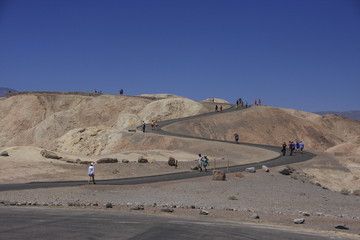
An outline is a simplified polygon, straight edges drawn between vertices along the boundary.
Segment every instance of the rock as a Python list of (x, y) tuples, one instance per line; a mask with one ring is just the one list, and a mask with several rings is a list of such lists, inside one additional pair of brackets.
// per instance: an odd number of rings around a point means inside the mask
[(178, 162), (175, 158), (171, 157), (169, 157), (168, 164), (170, 166), (174, 166), (176, 169), (178, 165)]
[(214, 170), (213, 172), (213, 176), (212, 180), (217, 181), (224, 181), (226, 180), (226, 176), (224, 171), (218, 170)]
[(195, 167), (191, 167), (191, 170), (199, 170), (199, 169), (196, 165)]
[(81, 161), (78, 163), (88, 165), (94, 162), (92, 161)]
[(254, 167), (249, 167), (251, 168), (247, 168), (246, 167), (245, 172), (254, 173), (256, 172), (256, 168)]
[(4, 151), (0, 153), (0, 156), (9, 156), (8, 152), (6, 151)]
[(306, 212), (303, 212), (303, 216), (310, 216), (310, 213)]
[(165, 208), (167, 209), (161, 209), (161, 212), (166, 212), (170, 213), (174, 212), (174, 210), (169, 208)]
[(40, 153), (43, 157), (53, 159), (60, 159), (63, 158), (54, 153), (46, 150), (42, 150)]
[(104, 163), (117, 163), (118, 161), (118, 159), (114, 158), (102, 158), (98, 160), (95, 162), (99, 164)]
[(283, 167), (279, 169), (278, 172), (284, 175), (290, 175), (291, 173), (290, 169), (286, 167)]
[(107, 208), (112, 208), (113, 207), (112, 203), (108, 203), (104, 206)]
[(251, 217), (251, 218), (256, 219), (260, 219), (259, 215), (255, 213), (253, 213)]
[(305, 220), (304, 218), (299, 218), (301, 219), (295, 219), (292, 221), (296, 224), (302, 224), (306, 221)]
[(142, 156), (141, 155), (138, 159), (138, 163), (148, 163), (148, 160)]
[(349, 230), (349, 228), (342, 224), (338, 225), (336, 225), (335, 228), (338, 229)]
[(209, 212), (204, 210), (200, 210), (200, 213), (198, 214), (203, 215), (208, 215), (209, 213)]
[(270, 171), (268, 167), (264, 165), (262, 165), (262, 170), (266, 172), (269, 172)]
[(129, 160), (125, 159), (122, 159), (122, 163), (129, 163)]
[(133, 210), (144, 210), (144, 206), (134, 206), (129, 209)]

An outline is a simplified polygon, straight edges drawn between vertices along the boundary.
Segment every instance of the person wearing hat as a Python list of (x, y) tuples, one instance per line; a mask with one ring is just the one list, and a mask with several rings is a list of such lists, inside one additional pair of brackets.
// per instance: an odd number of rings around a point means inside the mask
[(95, 180), (95, 174), (94, 163), (91, 163), (88, 169), (88, 173), (89, 177), (88, 183), (89, 185), (91, 180), (92, 181), (94, 185), (95, 183), (96, 185)]

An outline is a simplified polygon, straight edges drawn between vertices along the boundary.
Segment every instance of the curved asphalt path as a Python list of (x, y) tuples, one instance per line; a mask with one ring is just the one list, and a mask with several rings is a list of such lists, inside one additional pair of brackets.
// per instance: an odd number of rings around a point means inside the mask
[[(199, 173), (198, 171), (191, 171), (187, 172), (183, 172), (151, 176), (105, 180), (98, 180), (96, 184), (111, 185), (127, 185), (149, 183), (178, 180), (183, 179), (200, 177), (212, 174), (212, 171)], [(308, 160), (314, 157), (315, 155), (305, 151), (303, 154), (298, 154), (291, 156), (281, 156), (261, 162), (233, 166), (229, 167), (229, 172), (236, 172), (243, 171), (249, 167), (256, 167), (258, 170), (263, 165), (270, 167), (274, 167)], [(0, 184), (0, 191), (31, 189), (44, 188), (64, 187), (77, 186), (87, 184), (87, 181), (59, 181), (57, 182), (35, 182), (15, 184)], [(163, 127), (170, 124), (182, 121), (205, 117), (217, 114), (225, 114), (228, 112), (242, 110), (240, 109), (236, 109), (231, 104), (230, 107), (220, 112), (211, 112), (194, 116), (159, 122), (159, 130), (155, 131), (151, 131), (151, 133), (173, 136), (211, 141), (224, 142), (231, 144), (236, 144), (232, 142), (220, 140), (208, 139), (183, 135), (167, 132), (161, 129)], [(280, 147), (256, 144), (244, 143), (240, 143), (240, 145), (244, 145), (262, 148), (280, 153)], [(224, 170), (227, 168), (216, 168), (219, 170)], [(141, 125), (137, 129), (141, 131)], [(148, 132), (149, 127), (147, 127)]]

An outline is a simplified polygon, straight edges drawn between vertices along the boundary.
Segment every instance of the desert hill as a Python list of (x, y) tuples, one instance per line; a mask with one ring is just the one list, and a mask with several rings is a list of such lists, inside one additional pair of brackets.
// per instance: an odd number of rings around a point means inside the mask
[(2, 97), (6, 97), (10, 90), (11, 93), (12, 92), (16, 92), (16, 90), (8, 88), (0, 87), (0, 99)]
[(356, 110), (352, 111), (327, 111), (315, 112), (316, 114), (323, 115), (333, 114), (345, 117), (352, 119), (354, 119), (360, 121), (360, 111)]
[[(7, 150), (11, 155), (7, 162), (3, 162), (0, 170), (7, 181), (21, 181), (22, 168), (39, 172), (33, 179), (38, 179), (42, 171), (53, 172), (52, 176), (79, 175), (77, 171), (84, 171), (80, 166), (69, 167), (60, 163), (54, 164), (40, 156), (41, 149), (53, 150), (70, 159), (95, 160), (101, 157), (113, 157), (135, 160), (140, 156), (145, 156), (153, 162), (167, 160), (169, 156), (174, 156), (180, 160), (193, 161), (197, 152), (205, 153), (215, 159), (231, 159), (235, 164), (275, 158), (279, 153), (251, 147), (231, 145), (152, 134), (150, 130), (147, 134), (129, 131), (140, 125), (142, 120), (147, 121), (155, 120), (159, 121), (184, 117), (214, 111), (214, 102), (209, 101), (198, 102), (182, 97), (166, 94), (136, 96), (114, 95), (102, 95), (79, 93), (17, 93), (10, 97), (0, 99), (0, 110), (2, 114), (0, 121), (0, 151)], [(295, 110), (261, 106), (253, 106), (247, 109), (226, 113), (220, 113), (204, 118), (190, 120), (166, 126), (165, 130), (182, 134), (232, 141), (234, 133), (239, 133), (241, 142), (272, 145), (280, 147), (283, 142), (303, 140), (306, 150), (315, 151), (323, 157), (298, 166), (316, 182), (338, 191), (343, 187), (354, 190), (360, 187), (360, 122), (335, 115), (319, 115)], [(121, 176), (131, 175), (132, 171), (128, 171)], [(4, 175), (5, 171), (10, 175)]]
[(256, 143), (268, 145), (281, 146), (284, 141), (287, 142), (290, 140), (297, 141), (303, 141), (308, 149), (323, 151), (330, 148), (347, 143), (360, 144), (360, 122), (339, 116), (335, 115), (328, 115), (322, 116), (310, 113), (295, 110), (261, 106), (256, 106), (244, 110), (227, 113), (225, 117), (221, 114), (205, 118), (178, 123), (170, 125), (164, 129), (185, 135), (200, 136), (206, 138), (218, 139), (232, 141), (234, 133), (239, 133), (241, 142)]

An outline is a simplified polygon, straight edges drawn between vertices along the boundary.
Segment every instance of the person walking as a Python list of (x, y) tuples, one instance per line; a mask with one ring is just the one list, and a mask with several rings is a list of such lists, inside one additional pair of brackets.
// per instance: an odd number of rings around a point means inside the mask
[(301, 140), (299, 144), (300, 146), (300, 152), (303, 153), (304, 145), (304, 144)]
[(281, 151), (283, 154), (284, 157), (286, 154), (286, 149), (287, 145), (285, 141), (282, 146), (282, 150)]
[(207, 172), (207, 168), (206, 168), (209, 164), (208, 160), (209, 162), (209, 160), (205, 154), (203, 157), (203, 165), (205, 172)]
[(88, 183), (89, 185), (92, 180), (93, 184), (96, 184), (95, 179), (95, 172), (94, 163), (91, 163), (88, 169), (88, 173), (89, 177)]
[(215, 111), (218, 112), (218, 105), (215, 106)]
[(201, 154), (199, 152), (198, 156), (198, 160), (197, 160), (198, 162), (198, 166), (199, 172), (202, 172), (203, 162), (203, 158)]
[(235, 143), (238, 144), (239, 142), (239, 136), (236, 132), (234, 135)]
[(146, 127), (146, 125), (145, 121), (142, 121), (142, 130), (145, 134)]

